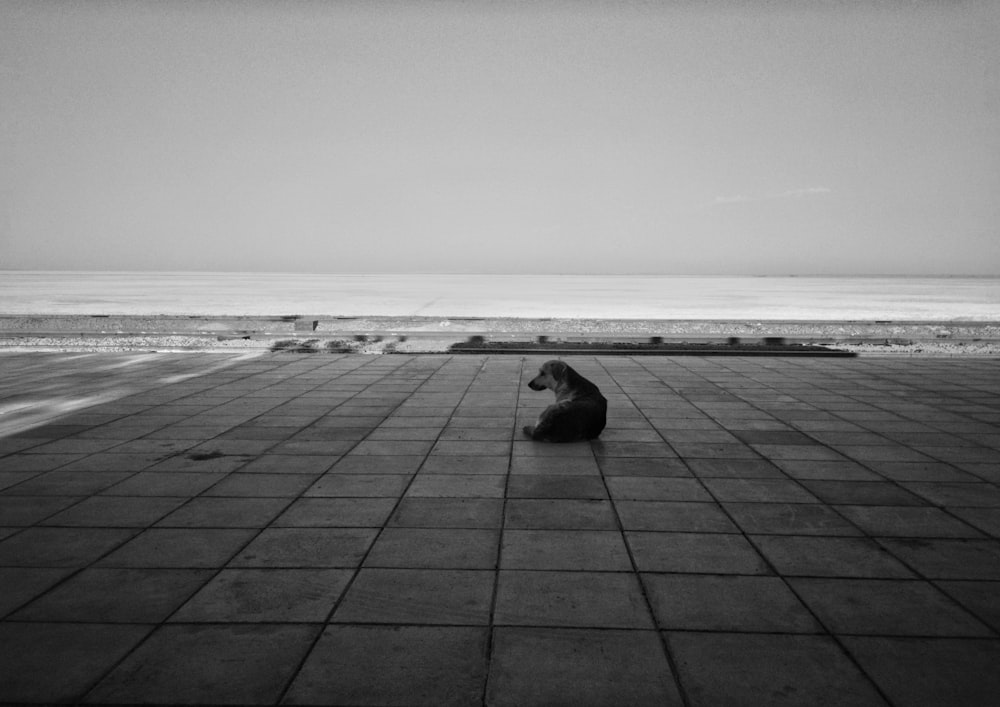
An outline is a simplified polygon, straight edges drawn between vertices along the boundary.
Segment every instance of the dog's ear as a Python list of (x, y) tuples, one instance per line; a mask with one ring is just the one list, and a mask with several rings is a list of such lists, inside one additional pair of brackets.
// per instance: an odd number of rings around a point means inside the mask
[(548, 367), (549, 367), (549, 371), (552, 376), (557, 382), (561, 382), (565, 380), (567, 375), (567, 364), (561, 361), (554, 360), (549, 362)]

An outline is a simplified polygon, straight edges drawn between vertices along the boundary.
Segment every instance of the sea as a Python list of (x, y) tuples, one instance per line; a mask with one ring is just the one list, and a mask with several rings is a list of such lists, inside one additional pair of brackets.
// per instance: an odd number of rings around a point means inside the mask
[(963, 321), (1000, 322), (1000, 277), (759, 277), (610, 275), (424, 274), (349, 274), (218, 272), (100, 272), (0, 271), (0, 315), (80, 315), (289, 316), (493, 318), (498, 317), (613, 319), (823, 321)]

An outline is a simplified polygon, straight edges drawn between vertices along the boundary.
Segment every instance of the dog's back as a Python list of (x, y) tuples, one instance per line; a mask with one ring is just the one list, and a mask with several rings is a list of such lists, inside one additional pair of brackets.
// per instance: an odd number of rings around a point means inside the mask
[(562, 361), (550, 361), (543, 365), (539, 375), (528, 384), (534, 390), (552, 389), (556, 394), (556, 403), (548, 407), (539, 417), (535, 426), (524, 427), (524, 432), (536, 441), (567, 442), (595, 439), (600, 435), (606, 424), (607, 402), (596, 385), (582, 376)]

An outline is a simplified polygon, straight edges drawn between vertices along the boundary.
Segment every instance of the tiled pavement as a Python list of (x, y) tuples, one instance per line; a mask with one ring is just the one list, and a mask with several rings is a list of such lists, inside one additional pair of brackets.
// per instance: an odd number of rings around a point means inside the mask
[[(524, 440), (518, 432), (552, 397), (525, 387), (541, 359), (497, 356), (355, 356), (274, 354), (214, 365), (193, 378), (179, 374), (0, 441), (0, 701), (21, 702), (386, 705), (995, 705), (1000, 683), (1000, 360), (593, 357), (566, 359), (600, 386), (610, 401), (609, 426), (597, 444), (547, 445)], [(6, 398), (43, 380), (34, 354), (0, 356)], [(51, 372), (86, 378), (94, 358), (48, 358)], [(178, 370), (205, 357), (166, 359)]]

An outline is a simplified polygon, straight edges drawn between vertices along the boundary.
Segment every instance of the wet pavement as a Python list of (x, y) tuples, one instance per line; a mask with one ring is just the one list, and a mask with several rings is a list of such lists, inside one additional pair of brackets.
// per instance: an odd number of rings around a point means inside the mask
[(553, 397), (526, 388), (542, 357), (291, 354), (0, 354), (0, 703), (431, 705), (993, 705), (1000, 684), (1000, 359), (831, 359), (568, 356), (565, 360), (601, 387), (609, 402), (609, 424), (599, 442), (557, 446), (528, 441), (519, 433)]

